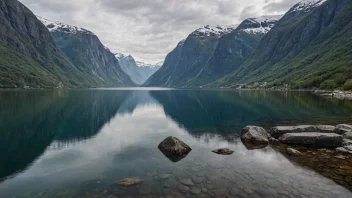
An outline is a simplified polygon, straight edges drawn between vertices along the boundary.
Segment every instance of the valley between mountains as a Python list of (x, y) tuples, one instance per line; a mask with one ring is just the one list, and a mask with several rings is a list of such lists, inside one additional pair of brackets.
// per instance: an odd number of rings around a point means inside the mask
[(206, 87), (217, 88), (224, 87), (310, 89), (329, 89), (352, 90), (352, 0), (304, 0), (294, 6), (282, 15), (256, 17), (245, 19), (238, 25), (206, 25), (190, 33), (188, 37), (180, 40), (176, 47), (166, 56), (164, 61), (156, 64), (147, 64), (134, 59), (133, 55), (110, 51), (93, 32), (86, 29), (73, 26), (60, 22), (54, 22), (36, 15), (25, 6), (16, 0), (0, 0), (0, 88), (82, 88), (105, 87), (132, 87), (136, 86), (182, 88), (193, 88)]

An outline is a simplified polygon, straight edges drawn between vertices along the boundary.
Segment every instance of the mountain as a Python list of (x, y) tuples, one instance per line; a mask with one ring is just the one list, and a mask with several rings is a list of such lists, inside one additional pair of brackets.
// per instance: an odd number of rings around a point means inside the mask
[(146, 81), (145, 86), (179, 87), (183, 87), (198, 74), (207, 63), (211, 57), (215, 50), (218, 44), (221, 37), (222, 36), (231, 32), (234, 31), (234, 28), (229, 26), (211, 26), (207, 25), (192, 32), (185, 41), (181, 41), (173, 51), (168, 54), (165, 60), (163, 67)]
[(38, 17), (49, 30), (56, 44), (60, 49), (79, 70), (83, 73), (96, 81), (95, 86), (98, 87), (109, 87), (130, 86), (134, 84), (130, 78), (121, 68), (113, 53), (101, 43), (98, 37), (90, 31), (85, 29), (65, 24), (61, 22), (53, 22), (38, 16)]
[(25, 87), (25, 86), (46, 88), (47, 87), (83, 87), (94, 86), (96, 81), (78, 70), (56, 46), (49, 31), (36, 17), (31, 11), (22, 4), (16, 0), (0, 0), (0, 88), (4, 88)]
[(280, 86), (287, 85), (293, 88), (312, 88), (331, 89), (335, 88), (348, 89), (352, 89), (352, 1), (348, 0), (304, 0), (291, 8), (277, 24), (261, 41), (254, 53), (237, 69), (227, 76), (214, 83), (213, 86), (235, 86), (242, 83), (253, 84), (258, 84), (268, 82), (268, 86)]
[(164, 62), (157, 63), (156, 65), (146, 64), (143, 62), (135, 61), (135, 60), (131, 55), (127, 55), (120, 53), (116, 53), (115, 55), (116, 59), (118, 59), (121, 66), (122, 70), (128, 74), (135, 83), (141, 85), (153, 74), (157, 71), (159, 70), (163, 63)]
[(250, 18), (245, 20), (233, 31), (228, 34), (223, 35), (220, 39), (217, 47), (212, 56), (208, 62), (200, 72), (189, 82), (188, 82), (187, 86), (192, 87), (197, 86), (202, 86), (214, 81), (232, 72), (236, 68), (244, 62), (254, 51), (262, 38), (266, 34), (271, 30), (282, 16), (281, 14), (276, 16), (264, 16), (256, 18)]
[(224, 76), (232, 71), (246, 60), (253, 52), (259, 43), (261, 38), (271, 29), (282, 16), (265, 16), (263, 17), (246, 19), (236, 28), (229, 26), (206, 26), (195, 31), (183, 42), (182, 42), (170, 53), (166, 59), (163, 67), (148, 80), (145, 84), (147, 86), (179, 87), (196, 87), (205, 85)]

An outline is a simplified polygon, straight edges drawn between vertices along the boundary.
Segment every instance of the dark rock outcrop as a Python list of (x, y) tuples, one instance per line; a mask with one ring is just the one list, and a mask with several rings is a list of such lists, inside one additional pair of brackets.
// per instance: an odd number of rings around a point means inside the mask
[(335, 127), (334, 126), (326, 125), (303, 125), (299, 126), (281, 126), (273, 127), (270, 131), (271, 136), (277, 138), (287, 133), (292, 133), (309, 132), (313, 132), (330, 133), (334, 133), (335, 129)]
[(177, 138), (175, 137), (171, 137), (171, 136), (167, 138), (158, 145), (159, 150), (172, 161), (176, 162), (182, 159), (188, 155), (188, 153), (190, 153), (192, 149), (186, 144)]
[(241, 132), (241, 138), (242, 142), (246, 144), (257, 145), (267, 145), (269, 142), (268, 137), (269, 139), (269, 135), (265, 129), (261, 127), (253, 126), (246, 126)]
[(334, 133), (328, 133), (308, 132), (304, 132), (300, 133), (288, 133), (283, 135), (279, 138), (280, 142), (285, 144), (300, 145), (318, 148), (334, 148), (341, 147), (343, 143), (343, 139), (342, 136)]

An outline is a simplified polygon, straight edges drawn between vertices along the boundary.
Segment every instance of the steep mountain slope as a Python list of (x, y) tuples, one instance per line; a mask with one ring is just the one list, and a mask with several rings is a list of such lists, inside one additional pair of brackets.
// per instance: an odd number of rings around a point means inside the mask
[(193, 78), (199, 74), (212, 56), (215, 50), (218, 45), (220, 38), (224, 35), (233, 32), (234, 28), (227, 26), (205, 26), (191, 33), (185, 41), (181, 41), (178, 45), (173, 51), (169, 53), (166, 59), (162, 68), (147, 80), (147, 82), (143, 85), (148, 86), (176, 87), (183, 87), (187, 85)]
[(201, 86), (214, 81), (228, 74), (244, 62), (253, 52), (256, 48), (260, 41), (263, 36), (270, 31), (282, 16), (278, 15), (279, 16), (265, 16), (257, 18), (250, 18), (245, 20), (232, 32), (221, 37), (218, 45), (214, 53), (206, 66), (202, 70), (187, 86)]
[(257, 49), (249, 59), (230, 75), (218, 81), (214, 86), (233, 86), (240, 83), (268, 82), (270, 86), (275, 86), (287, 84), (293, 88), (315, 88), (330, 89), (338, 87), (348, 89), (352, 88), (352, 69), (352, 1), (348, 0), (305, 0), (292, 7), (272, 30), (262, 39)]
[(91, 86), (95, 85), (95, 81), (86, 76), (82, 73), (73, 65), (68, 60), (55, 45), (49, 31), (46, 28), (35, 16), (31, 11), (22, 4), (16, 0), (0, 0), (0, 87), (22, 87), (26, 86), (35, 87), (70, 87)]
[(128, 74), (135, 83), (140, 85), (144, 83), (147, 79), (159, 69), (162, 65), (163, 64), (159, 63), (155, 65), (146, 64), (142, 62), (135, 61), (135, 60), (131, 55), (127, 55), (119, 53), (116, 53), (115, 56), (118, 59), (120, 64), (123, 71)]
[(42, 22), (48, 28), (52, 35), (56, 44), (61, 50), (81, 72), (94, 79), (97, 81), (96, 86), (104, 87), (125, 86), (130, 86), (134, 84), (130, 78), (121, 68), (113, 53), (101, 43), (98, 37), (93, 33), (85, 29), (72, 26), (59, 22), (53, 22), (43, 18), (38, 17)]

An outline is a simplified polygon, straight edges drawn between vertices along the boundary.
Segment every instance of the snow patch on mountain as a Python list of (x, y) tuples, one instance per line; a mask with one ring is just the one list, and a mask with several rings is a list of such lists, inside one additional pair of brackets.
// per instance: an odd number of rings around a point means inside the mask
[(194, 31), (191, 35), (192, 36), (221, 36), (230, 33), (235, 30), (235, 27), (233, 26), (218, 26), (220, 25), (214, 26), (208, 25), (203, 27), (202, 27)]
[(269, 32), (275, 25), (277, 21), (279, 21), (282, 17), (284, 15), (274, 15), (270, 16), (265, 16), (254, 18), (249, 18), (244, 21), (237, 29), (240, 29), (248, 33), (253, 34), (265, 34)]
[(80, 27), (73, 26), (59, 22), (58, 21), (54, 22), (39, 16), (36, 17), (48, 28), (50, 32), (62, 32), (68, 34), (76, 34), (80, 33), (84, 34), (95, 35), (92, 32), (83, 28), (78, 28)]
[(120, 53), (114, 53), (114, 54), (117, 60), (118, 58), (119, 62), (120, 60), (126, 57), (130, 56), (130, 54)]
[(313, 8), (318, 7), (327, 1), (328, 0), (304, 0), (302, 1), (297, 4), (292, 8), (291, 9), (289, 12), (290, 13), (294, 12), (298, 12), (302, 11), (304, 12), (308, 12)]

